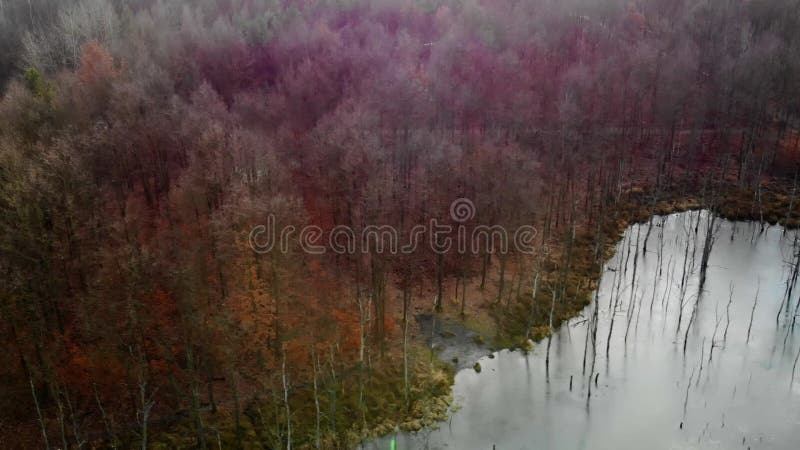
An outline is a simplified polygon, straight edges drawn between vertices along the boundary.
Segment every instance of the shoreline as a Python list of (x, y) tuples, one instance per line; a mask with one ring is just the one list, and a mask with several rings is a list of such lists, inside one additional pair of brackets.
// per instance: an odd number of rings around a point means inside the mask
[[(461, 370), (476, 370), (475, 363), (481, 358), (502, 350), (529, 350), (549, 335), (546, 312), (538, 308), (531, 324), (530, 340), (525, 339), (531, 292), (529, 285), (506, 305), (492, 301), (493, 289), (478, 290), (469, 286), (470, 307), (467, 315), (461, 316), (448, 296), (445, 312), (436, 314), (429, 306), (412, 308), (411, 314), (415, 319), (409, 331), (409, 366), (412, 376), (410, 387), (413, 397), (410, 411), (403, 407), (402, 357), (395, 349), (382, 360), (377, 359), (359, 375), (357, 367), (342, 367), (344, 378), (339, 386), (342, 395), (335, 400), (342, 407), (336, 413), (342, 427), (334, 434), (324, 433), (321, 440), (323, 448), (353, 448), (396, 431), (415, 432), (436, 427), (454, 414), (453, 389), (455, 374)], [(599, 269), (612, 255), (624, 230), (634, 224), (648, 222), (650, 217), (704, 209), (704, 202), (699, 198), (674, 189), (665, 193), (655, 205), (647, 192), (639, 188), (632, 188), (622, 193), (619, 203), (609, 206), (609, 213), (602, 231), (602, 249), (595, 259), (597, 223), (582, 224), (575, 236), (572, 263), (565, 277), (565, 298), (558, 303), (553, 318), (553, 331), (579, 315), (592, 300), (592, 293), (601, 275)], [(753, 214), (750, 205), (753, 194), (741, 188), (730, 188), (719, 198), (717, 210), (720, 217), (735, 221), (757, 221), (761, 218), (795, 229), (800, 223), (793, 213), (788, 224), (784, 221), (790, 198), (783, 185), (783, 193), (771, 190), (763, 198), (759, 214)], [(241, 425), (246, 442), (264, 442), (267, 437), (257, 431), (259, 423), (273, 421), (274, 400), (254, 398), (246, 410)], [(295, 392), (296, 415), (292, 427), (305, 434), (313, 432), (313, 398), (309, 387), (302, 387)], [(159, 447), (154, 441), (154, 448), (174, 448), (191, 442), (191, 423), (178, 423), (163, 429)], [(230, 414), (205, 415), (208, 425), (220, 431), (221, 442), (233, 442)], [(357, 376), (365, 376), (364, 399), (371, 413), (365, 420), (341, 415), (344, 409), (358, 410)], [(544, 263), (541, 283), (545, 280), (553, 281), (562, 275), (558, 259), (563, 248), (559, 245)], [(539, 289), (534, 305), (549, 305), (549, 294)], [(533, 276), (529, 268), (521, 274), (527, 285)], [(508, 274), (518, 273), (518, 267), (510, 267)], [(479, 275), (466, 280), (475, 285)], [(315, 448), (311, 443), (296, 448)], [(492, 266), (490, 276), (495, 277), (496, 267)], [(320, 396), (330, 395), (325, 390)]]
[[(604, 247), (598, 260), (601, 268), (612, 255), (623, 231), (635, 224), (645, 224), (653, 217), (709, 209), (697, 196), (675, 193), (647, 206), (645, 191), (634, 188), (626, 193), (628, 199), (615, 207), (616, 214), (604, 235)], [(474, 360), (450, 359), (452, 354), (477, 354), (485, 350), (493, 354), (502, 350), (513, 351), (520, 349), (527, 352), (550, 334), (539, 326), (539, 333), (532, 335), (529, 342), (520, 341), (521, 335), (515, 330), (506, 335), (500, 324), (495, 325), (497, 334), (488, 346), (482, 342), (483, 336), (476, 330), (469, 327), (467, 321), (445, 316), (440, 318), (452, 331), (453, 327), (459, 331), (449, 341), (445, 338), (433, 339), (434, 345), (444, 343), (437, 353), (440, 362), (453, 365), (454, 373), (473, 367), (486, 353)], [(743, 206), (747, 204), (752, 194), (738, 186), (727, 186), (727, 193), (719, 197), (716, 212), (723, 219), (735, 222), (754, 222), (769, 226), (781, 226), (788, 230), (800, 227), (800, 218), (795, 218), (796, 203), (785, 193), (769, 191), (769, 202), (762, 200), (758, 212), (751, 207), (749, 214)], [(570, 320), (578, 317), (591, 302), (591, 294), (599, 281), (600, 274), (594, 262), (588, 267), (596, 270), (572, 272), (571, 284), (578, 292), (573, 298), (579, 302), (567, 304), (572, 308), (560, 312), (557, 322), (554, 317), (553, 330), (558, 329)], [(583, 241), (577, 248), (584, 253), (575, 260), (585, 259), (587, 255), (593, 253), (591, 242)], [(466, 341), (464, 336), (477, 336), (481, 338), (481, 344)], [(427, 320), (436, 320), (437, 314), (427, 314)], [(363, 442), (383, 435), (365, 437)], [(489, 314), (494, 319), (495, 314), (490, 309)], [(447, 417), (454, 413), (448, 408)], [(419, 431), (399, 428), (404, 431)], [(778, 187), (786, 190), (786, 185)], [(790, 203), (792, 208), (788, 213)]]

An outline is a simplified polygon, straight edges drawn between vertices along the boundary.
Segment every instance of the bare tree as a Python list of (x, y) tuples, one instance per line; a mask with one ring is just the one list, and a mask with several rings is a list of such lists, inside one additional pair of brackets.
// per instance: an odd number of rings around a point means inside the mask
[(118, 34), (119, 20), (112, 4), (107, 0), (80, 0), (76, 2), (64, 2), (63, 6), (59, 11), (54, 29), (44, 29), (35, 27), (24, 35), (22, 40), (23, 50), (23, 62), (28, 66), (50, 71), (62, 67), (75, 68), (79, 62), (81, 49), (84, 43), (94, 40), (108, 46)]
[(286, 423), (286, 450), (291, 450), (293, 441), (292, 434), (292, 429), (291, 410), (289, 400), (290, 383), (289, 382), (286, 369), (286, 352), (285, 345), (282, 349), (282, 354), (281, 377), (283, 388), (283, 399), (285, 411)]

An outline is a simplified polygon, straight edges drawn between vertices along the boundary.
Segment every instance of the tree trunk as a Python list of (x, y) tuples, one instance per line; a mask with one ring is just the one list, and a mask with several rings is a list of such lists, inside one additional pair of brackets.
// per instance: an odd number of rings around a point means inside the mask
[(282, 360), (281, 375), (284, 394), (283, 398), (286, 420), (286, 430), (287, 434), (286, 443), (286, 450), (292, 450), (292, 429), (291, 412), (289, 400), (289, 391), (290, 387), (286, 369), (286, 351), (284, 346), (282, 349)]
[(410, 412), (410, 391), (409, 374), (408, 351), (408, 317), (411, 298), (411, 292), (410, 287), (404, 285), (403, 292), (403, 366), (404, 386), (404, 390), (406, 406), (406, 410)]
[(436, 312), (442, 312), (443, 294), (443, 289), (444, 265), (443, 254), (439, 253), (437, 256), (437, 293), (435, 301), (434, 308)]
[(320, 450), (321, 446), (320, 430), (321, 414), (318, 390), (318, 378), (317, 374), (318, 372), (317, 367), (318, 363), (315, 349), (312, 343), (311, 350), (311, 356), (313, 379), (313, 391), (315, 407), (315, 446), (317, 450)]

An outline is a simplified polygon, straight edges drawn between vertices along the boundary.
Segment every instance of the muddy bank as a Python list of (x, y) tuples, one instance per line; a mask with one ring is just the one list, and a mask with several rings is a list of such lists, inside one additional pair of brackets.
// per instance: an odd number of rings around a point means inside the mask
[(453, 365), (456, 371), (473, 366), (479, 359), (492, 353), (493, 349), (484, 341), (485, 338), (478, 333), (469, 329), (462, 323), (446, 318), (438, 317), (432, 314), (418, 314), (415, 318), (419, 326), (421, 335), (427, 347), (442, 361)]

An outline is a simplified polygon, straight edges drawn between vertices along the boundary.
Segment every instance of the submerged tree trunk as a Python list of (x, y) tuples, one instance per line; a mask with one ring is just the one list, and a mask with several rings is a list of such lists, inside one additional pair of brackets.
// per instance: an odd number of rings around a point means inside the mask
[[(794, 174), (792, 189), (786, 214), (784, 222), (785, 227), (784, 228), (784, 234), (788, 228), (790, 220), (791, 220), (793, 211), (795, 197), (796, 195), (797, 185), (798, 171), (795, 171), (795, 176)], [(800, 136), (800, 134), (797, 135)]]
[[(589, 381), (587, 395), (587, 408), (592, 394), (592, 385), (591, 380), (592, 376), (595, 372), (597, 351), (597, 330), (599, 319), (599, 311), (600, 307), (599, 298), (599, 293), (600, 285), (598, 280), (598, 285), (595, 294), (594, 311), (592, 317), (591, 335), (592, 351), (592, 357), (589, 375)], [(602, 276), (603, 265), (600, 265), (600, 276)]]
[[(616, 312), (618, 307), (619, 291), (623, 278), (623, 267), (624, 262), (621, 253), (620, 255), (619, 261), (612, 283), (611, 294), (609, 300), (609, 310), (610, 318), (609, 327), (606, 345), (606, 360), (609, 360), (611, 340), (613, 333)], [(628, 236), (622, 241), (627, 243)]]
[(787, 279), (785, 293), (779, 308), (776, 318), (776, 326), (779, 322), (781, 313), (784, 309), (785, 305), (788, 312), (792, 294), (794, 287), (796, 284), (800, 270), (800, 241), (798, 238), (798, 234), (795, 234), (792, 247), (793, 254), (792, 263), (792, 269), (791, 276)]
[(701, 258), (699, 286), (698, 287), (698, 292), (702, 291), (705, 285), (707, 268), (711, 252), (716, 238), (716, 234), (718, 230), (717, 222), (717, 216), (715, 212), (709, 210), (709, 216), (706, 225), (706, 233), (703, 245), (703, 249)]
[(633, 318), (633, 313), (636, 306), (635, 299), (637, 275), (637, 267), (639, 251), (638, 250), (640, 241), (641, 225), (637, 225), (637, 236), (635, 244), (635, 250), (634, 255), (632, 276), (631, 293), (629, 301), (626, 329), (624, 337), (624, 343), (627, 344), (627, 341), (631, 323)]

